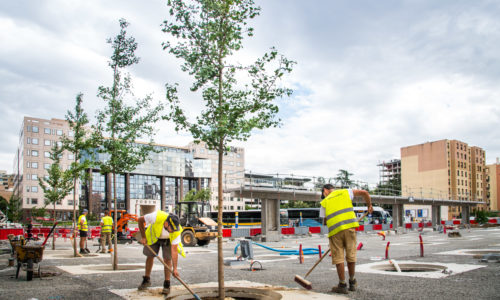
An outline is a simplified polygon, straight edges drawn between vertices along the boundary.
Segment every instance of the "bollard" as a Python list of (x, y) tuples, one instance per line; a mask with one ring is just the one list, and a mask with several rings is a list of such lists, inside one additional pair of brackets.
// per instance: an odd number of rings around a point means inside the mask
[(446, 224), (443, 224), (443, 233), (446, 234)]
[(319, 258), (323, 257), (322, 256), (321, 245), (318, 245), (319, 254)]
[(302, 244), (300, 244), (299, 247), (299, 263), (302, 264), (303, 264), (304, 260), (302, 246)]
[(376, 233), (378, 234), (376, 235), (379, 235), (383, 237), (383, 241), (385, 241), (386, 235), (384, 231), (380, 231)]
[(423, 240), (421, 235), (419, 235), (420, 243), (420, 256), (423, 257), (424, 257), (424, 249)]
[(360, 242), (357, 247), (357, 251), (361, 250), (363, 246), (363, 244), (364, 243)]
[(385, 259), (389, 259), (389, 248), (390, 242), (388, 242), (386, 248), (385, 255)]

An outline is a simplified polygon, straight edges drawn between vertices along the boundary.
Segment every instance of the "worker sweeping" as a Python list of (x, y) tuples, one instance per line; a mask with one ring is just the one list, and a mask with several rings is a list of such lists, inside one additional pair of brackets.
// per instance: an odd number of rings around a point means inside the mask
[(333, 287), (331, 291), (337, 293), (348, 294), (348, 288), (345, 280), (344, 251), (347, 262), (349, 276), (349, 291), (355, 291), (357, 287), (357, 282), (355, 277), (356, 245), (357, 245), (355, 228), (359, 227), (354, 210), (353, 211), (352, 199), (357, 196), (362, 197), (366, 202), (368, 209), (368, 213), (373, 213), (373, 208), (371, 202), (371, 198), (368, 192), (363, 190), (341, 189), (336, 190), (334, 186), (330, 184), (325, 184), (322, 189), (322, 199), (320, 213), (320, 217), (324, 218), (329, 231), (328, 236), (330, 249), (332, 253), (332, 264), (336, 265), (337, 272), (339, 279), (339, 284)]
[[(179, 223), (179, 219), (176, 215), (157, 210), (158, 211), (139, 217), (138, 222), (141, 235), (141, 244), (145, 245), (149, 245), (149, 247), (144, 246), (143, 253), (146, 257), (145, 274), (142, 282), (138, 289), (143, 290), (151, 286), (151, 281), (150, 276), (154, 261), (155, 256), (162, 247), (162, 257), (166, 264), (172, 271), (175, 277), (179, 277), (178, 268), (178, 254), (185, 256), (184, 252), (182, 248), (181, 237), (182, 228)], [(164, 270), (165, 279), (163, 286), (162, 294), (167, 295), (170, 293), (170, 273), (165, 265)], [(151, 248), (155, 253), (152, 253)]]

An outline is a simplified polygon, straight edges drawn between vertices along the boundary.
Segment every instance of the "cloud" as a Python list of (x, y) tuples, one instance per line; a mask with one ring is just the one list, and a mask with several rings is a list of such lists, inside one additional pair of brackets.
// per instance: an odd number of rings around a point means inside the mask
[[(347, 2), (315, 1), (314, 6), (308, 2), (295, 0), (285, 3), (274, 1), (257, 1), (262, 7), (261, 15), (250, 23), (255, 29), (255, 36), (245, 40), (243, 50), (234, 58), (241, 63), (250, 63), (274, 46), (282, 53), (298, 63), (284, 83), (296, 89), (292, 98), (279, 101), (282, 123), (280, 127), (255, 132), (247, 142), (235, 143), (246, 148), (246, 168), (255, 172), (334, 177), (340, 169), (350, 170), (356, 179), (373, 183), (378, 181), (378, 162), (400, 157), (400, 147), (442, 139), (458, 139), (486, 150), (487, 162), (492, 163), (500, 154), (500, 134), (497, 129), (500, 118), (500, 91), (498, 85), (500, 70), (498, 49), (500, 45), (500, 6), (495, 1), (431, 1)], [(69, 4), (61, 0), (43, 2), (11, 1), (0, 4), (0, 39), (4, 42), (0, 51), (0, 101), (5, 113), (2, 124), (9, 125), (0, 137), (9, 144), (0, 146), (0, 169), (11, 170), (22, 117), (63, 118), (67, 110), (73, 108), (75, 95), (80, 91), (84, 93), (84, 107), (90, 116), (103, 104), (95, 97), (98, 85), (109, 85), (111, 73), (107, 64), (111, 50), (105, 39), (118, 33), (118, 19), (124, 17), (130, 22), (129, 32), (139, 44), (137, 53), (141, 58), (140, 64), (130, 68), (137, 98), (152, 93), (155, 100), (164, 102), (164, 83), (179, 83), (180, 99), (192, 118), (204, 107), (198, 94), (188, 92), (193, 78), (180, 70), (180, 61), (161, 49), (161, 43), (169, 39), (159, 28), (167, 14), (166, 4), (157, 2), (115, 1), (79, 1)], [(171, 123), (159, 121), (157, 141), (162, 144), (185, 145), (192, 139), (187, 133), (176, 134)]]

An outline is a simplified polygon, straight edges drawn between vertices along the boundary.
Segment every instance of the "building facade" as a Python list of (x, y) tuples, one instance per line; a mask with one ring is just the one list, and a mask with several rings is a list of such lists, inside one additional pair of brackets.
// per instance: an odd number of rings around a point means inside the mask
[(9, 200), (13, 193), (13, 185), (14, 187), (13, 180), (14, 176), (13, 174), (9, 174), (5, 171), (4, 170), (0, 170), (0, 196), (9, 201)]
[(491, 211), (500, 211), (500, 161), (497, 157), (496, 164), (491, 164), (486, 166), (486, 174), (487, 198), (487, 202), (489, 202), (489, 206)]
[(401, 160), (399, 159), (392, 159), (394, 160), (386, 161), (382, 162), (377, 165), (379, 168), (379, 184), (382, 185), (386, 185), (390, 183), (391, 181), (396, 180), (399, 175), (399, 179), (401, 175)]
[[(170, 211), (174, 211), (174, 207), (192, 188), (197, 190), (210, 187), (211, 163), (208, 159), (195, 159), (188, 148), (155, 144), (156, 152), (151, 152), (147, 160), (136, 168), (132, 173), (116, 174), (116, 197), (118, 210), (126, 210), (130, 213), (140, 215), (159, 209)], [(92, 179), (82, 186), (81, 206), (86, 208), (95, 213), (99, 213), (107, 209), (114, 209), (114, 193), (113, 174), (103, 174), (98, 170), (89, 168), (88, 173)], [(100, 161), (109, 159), (107, 154), (99, 154), (94, 158)]]
[[(238, 187), (244, 184), (245, 156), (244, 148), (238, 147), (230, 147), (229, 151), (224, 153), (223, 164), (223, 190)], [(218, 206), (218, 151), (209, 149), (208, 148), (205, 142), (196, 143), (192, 142), (188, 146), (195, 159), (207, 159), (211, 161), (211, 178), (212, 178), (210, 187), (212, 193), (212, 197), (210, 205), (212, 210), (216, 210)], [(243, 199), (236, 197), (231, 197), (229, 193), (224, 193), (223, 200), (223, 205), (225, 210), (245, 210), (245, 205)]]
[[(457, 200), (484, 201), (486, 196), (485, 173), (485, 151), (479, 147), (469, 146), (465, 143), (457, 140), (440, 140), (401, 148), (401, 171), (402, 195), (408, 197), (412, 196), (422, 198), (448, 199)], [(418, 218), (430, 218), (430, 207), (409, 206), (405, 206), (405, 210)], [(441, 218), (459, 218), (461, 207), (449, 207), (449, 209), (443, 208)], [(479, 209), (487, 209), (487, 205), (480, 205)]]
[[(29, 117), (24, 117), (22, 125), (19, 134), (19, 143), (15, 156), (13, 169), (14, 177), (14, 193), (22, 199), (22, 208), (27, 216), (32, 208), (39, 208), (44, 207), (45, 198), (43, 192), (39, 184), (38, 179), (48, 176), (48, 170), (52, 163), (50, 156), (51, 148), (56, 144), (61, 145), (61, 139), (63, 135), (71, 137), (73, 134), (67, 121), (59, 119), (44, 119)], [(56, 204), (56, 217), (64, 219), (69, 217), (73, 207), (73, 195), (65, 197), (61, 202)], [(65, 151), (60, 161), (63, 169), (67, 169), (74, 159), (71, 154)], [(49, 205), (46, 210), (51, 211), (53, 206)]]
[[(188, 148), (163, 145), (155, 145), (159, 153), (151, 153), (148, 160), (139, 166), (132, 172), (124, 174), (117, 174), (117, 209), (123, 209), (133, 213), (139, 213), (157, 208), (172, 210), (176, 202), (183, 198), (188, 191), (193, 188), (201, 188), (210, 186), (211, 162), (207, 159), (195, 159)], [(29, 216), (32, 208), (40, 208), (45, 206), (45, 197), (38, 181), (39, 178), (46, 178), (51, 164), (50, 153), (52, 147), (56, 144), (62, 145), (60, 140), (64, 135), (72, 138), (73, 134), (66, 120), (24, 117), (19, 136), (19, 145), (15, 155), (13, 170), (14, 193), (22, 199), (22, 206), (25, 216)], [(111, 174), (101, 174), (97, 169), (89, 169), (88, 172), (92, 180), (87, 183), (77, 184), (77, 207), (89, 209), (93, 213), (97, 214), (108, 208), (115, 208), (112, 203), (113, 183)], [(56, 219), (71, 219), (73, 207), (73, 192), (56, 205)], [(75, 158), (71, 154), (65, 151), (60, 161), (62, 169), (67, 169)], [(107, 159), (107, 155), (98, 155), (96, 159)], [(52, 204), (46, 210), (52, 213)]]

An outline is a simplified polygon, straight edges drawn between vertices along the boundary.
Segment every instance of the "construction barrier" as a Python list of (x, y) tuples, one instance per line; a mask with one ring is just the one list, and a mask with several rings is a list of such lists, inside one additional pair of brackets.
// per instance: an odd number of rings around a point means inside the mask
[(23, 228), (2, 228), (4, 229), (0, 229), (0, 240), (6, 240), (8, 239), (8, 235), (13, 234), (14, 236), (23, 235), (24, 233), (24, 232)]

